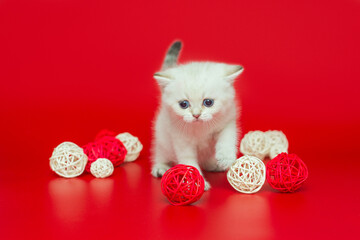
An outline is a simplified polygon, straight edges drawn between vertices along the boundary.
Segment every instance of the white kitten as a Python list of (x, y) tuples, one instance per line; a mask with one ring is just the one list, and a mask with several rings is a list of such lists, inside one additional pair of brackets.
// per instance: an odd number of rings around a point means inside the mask
[[(233, 85), (234, 80), (243, 70), (243, 66), (211, 62), (193, 62), (183, 65), (176, 65), (178, 56), (181, 49), (181, 42), (175, 42), (170, 48), (165, 58), (162, 71), (154, 74), (154, 78), (158, 81), (162, 93), (160, 109), (155, 122), (152, 175), (159, 178), (171, 167), (171, 163), (190, 165), (196, 167), (202, 175), (200, 167), (208, 171), (225, 171), (236, 159), (237, 129), (236, 125), (237, 111), (235, 100), (235, 91)], [(208, 190), (210, 186), (206, 180), (204, 189)]]

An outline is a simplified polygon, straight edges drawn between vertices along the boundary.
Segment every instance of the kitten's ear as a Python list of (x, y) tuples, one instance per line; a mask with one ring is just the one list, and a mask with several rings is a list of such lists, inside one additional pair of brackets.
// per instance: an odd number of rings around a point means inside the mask
[(164, 88), (170, 83), (171, 79), (170, 77), (161, 72), (159, 72), (154, 74), (154, 78), (156, 79), (162, 90)]
[(243, 72), (244, 68), (240, 65), (227, 65), (226, 74), (225, 79), (231, 83), (233, 83), (238, 76)]

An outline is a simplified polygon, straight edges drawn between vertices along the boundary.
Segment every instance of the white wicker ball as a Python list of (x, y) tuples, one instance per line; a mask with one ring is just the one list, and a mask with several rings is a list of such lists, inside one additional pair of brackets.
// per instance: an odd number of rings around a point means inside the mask
[(270, 130), (264, 133), (269, 137), (271, 145), (280, 144), (284, 146), (286, 148), (288, 148), (289, 144), (287, 139), (285, 135), (282, 131), (274, 130)]
[(114, 167), (111, 161), (105, 158), (99, 158), (91, 164), (90, 171), (92, 174), (94, 176), (98, 178), (105, 178), (111, 175), (112, 175), (113, 171), (114, 171)]
[(227, 173), (227, 178), (232, 187), (236, 190), (243, 193), (254, 193), (260, 190), (265, 182), (266, 172), (265, 164), (257, 157), (246, 155), (236, 160), (234, 164), (230, 168)]
[(88, 160), (88, 158), (81, 147), (71, 142), (63, 142), (54, 149), (51, 157), (50, 158), (50, 166), (53, 171), (59, 175), (63, 177), (70, 178), (78, 176), (82, 174), (84, 170)]
[(285, 152), (288, 153), (288, 149), (281, 145), (275, 145), (271, 147), (269, 154), (270, 159), (273, 159), (274, 158), (281, 153)]
[(255, 156), (256, 157), (262, 160), (268, 155), (271, 146), (268, 137), (264, 132), (260, 131), (249, 131), (244, 137), (241, 142), (240, 147), (240, 151), (245, 155)]
[(272, 130), (270, 130), (265, 133), (268, 137), (270, 141), (270, 145), (271, 145), (269, 153), (269, 157), (272, 159), (282, 152), (288, 152), (288, 148), (289, 144), (287, 139), (285, 135), (282, 131)]
[(125, 132), (126, 133), (121, 133), (116, 136), (116, 138), (120, 140), (124, 145), (127, 150), (127, 153), (125, 158), (125, 162), (128, 162), (135, 161), (138, 157), (143, 148), (143, 146), (137, 137), (134, 136), (129, 133)]

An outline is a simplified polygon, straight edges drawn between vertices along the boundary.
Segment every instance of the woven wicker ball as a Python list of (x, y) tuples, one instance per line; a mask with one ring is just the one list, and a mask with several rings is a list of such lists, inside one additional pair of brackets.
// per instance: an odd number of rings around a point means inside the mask
[(96, 161), (91, 164), (90, 170), (93, 176), (97, 177), (98, 178), (105, 178), (111, 175), (112, 175), (113, 171), (114, 171), (114, 167), (111, 161), (105, 158), (98, 158)]
[(99, 158), (106, 158), (110, 160), (113, 164), (115, 168), (116, 167), (122, 163), (123, 163), (126, 155), (126, 149), (122, 143), (121, 142), (121, 141), (114, 137), (110, 136), (105, 136), (94, 142), (89, 143), (84, 146), (83, 147), (85, 153), (88, 157), (88, 162), (86, 166), (86, 171), (90, 173), (90, 168), (92, 163), (96, 161)]
[(234, 164), (230, 168), (227, 173), (227, 178), (232, 187), (236, 190), (243, 193), (254, 193), (260, 190), (265, 182), (266, 170), (264, 163), (257, 157), (246, 155), (236, 160)]
[(306, 165), (297, 155), (293, 154), (281, 153), (273, 159), (268, 162), (266, 166), (267, 170), (266, 178), (270, 186), (277, 190), (281, 192), (293, 192), (299, 188), (300, 188), (308, 176), (308, 170)]
[(63, 177), (70, 178), (78, 176), (82, 174), (84, 170), (87, 163), (88, 159), (82, 148), (71, 142), (63, 142), (54, 149), (51, 157), (50, 158), (50, 166), (53, 171), (59, 175)]
[(270, 159), (273, 159), (274, 158), (281, 153), (286, 152), (284, 153), (288, 153), (288, 149), (286, 148), (282, 145), (277, 144), (277, 145), (272, 146), (270, 150), (269, 155)]
[(271, 145), (268, 137), (264, 132), (260, 131), (249, 131), (244, 137), (241, 142), (240, 147), (240, 151), (245, 155), (254, 156), (262, 160), (268, 155)]
[(143, 146), (137, 137), (134, 136), (129, 133), (126, 132), (124, 133), (119, 134), (115, 137), (118, 139), (122, 142), (127, 150), (127, 154), (125, 158), (125, 162), (128, 162), (135, 161), (138, 157), (143, 148)]
[(282, 131), (274, 130), (270, 130), (264, 133), (269, 137), (270, 143), (271, 145), (280, 144), (287, 148), (288, 148), (289, 144), (287, 139), (285, 135)]
[(289, 144), (287, 139), (285, 135), (282, 131), (272, 130), (266, 132), (265, 133), (270, 141), (270, 145), (271, 145), (269, 153), (269, 157), (272, 159), (282, 152), (286, 152), (287, 154), (288, 150)]
[(173, 205), (187, 205), (195, 202), (199, 200), (203, 194), (205, 185), (204, 180), (199, 171), (194, 167), (180, 164), (173, 167), (166, 171), (162, 178), (161, 183), (162, 192)]

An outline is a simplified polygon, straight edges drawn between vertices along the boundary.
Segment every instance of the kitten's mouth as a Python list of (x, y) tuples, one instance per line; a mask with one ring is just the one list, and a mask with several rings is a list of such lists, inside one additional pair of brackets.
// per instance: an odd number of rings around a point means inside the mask
[(187, 118), (182, 119), (187, 123), (199, 124), (206, 123), (208, 120), (209, 122), (209, 119), (199, 118), (193, 118), (191, 119)]
[(193, 119), (192, 123), (200, 124), (205, 122), (205, 120), (197, 118), (195, 119)]
[(195, 124), (199, 124), (203, 122), (203, 120), (199, 119), (194, 119), (190, 120), (185, 120), (186, 123), (193, 124), (191, 123)]

